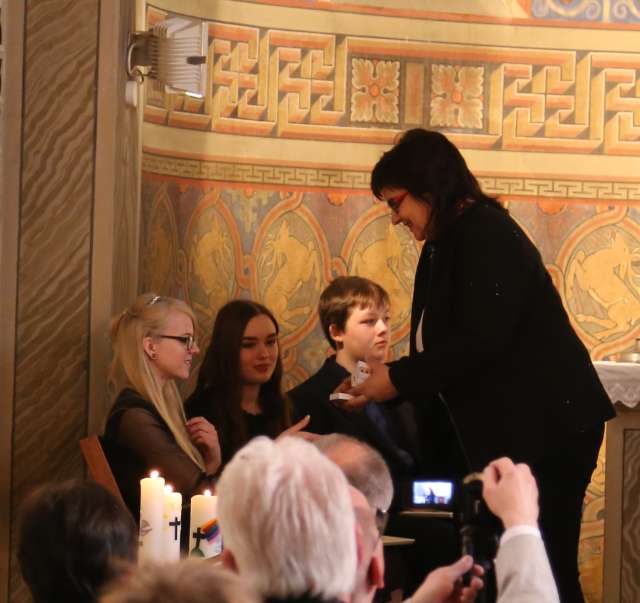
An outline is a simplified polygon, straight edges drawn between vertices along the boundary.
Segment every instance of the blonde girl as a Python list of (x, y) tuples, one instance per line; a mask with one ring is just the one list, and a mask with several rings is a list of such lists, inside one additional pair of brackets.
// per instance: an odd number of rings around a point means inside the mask
[(152, 469), (156, 469), (188, 500), (192, 494), (212, 485), (212, 478), (220, 466), (220, 448), (216, 429), (204, 417), (194, 417), (187, 422), (175, 379), (188, 379), (194, 356), (200, 352), (195, 337), (196, 318), (192, 310), (183, 301), (147, 292), (139, 296), (131, 306), (113, 319), (111, 333), (114, 355), (111, 370), (111, 384), (118, 393), (107, 419), (104, 442), (116, 479), (129, 508), (137, 516), (139, 505), (139, 480)]

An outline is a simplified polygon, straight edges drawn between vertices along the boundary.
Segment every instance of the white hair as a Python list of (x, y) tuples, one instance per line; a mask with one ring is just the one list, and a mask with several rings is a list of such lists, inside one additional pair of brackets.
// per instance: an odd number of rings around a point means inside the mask
[(354, 513), (347, 481), (341, 470), (312, 445), (297, 437), (286, 437), (273, 441), (265, 437), (258, 437), (239, 450), (224, 470), (218, 485), (218, 511), (224, 546), (233, 554), (240, 576), (261, 595), (282, 598), (299, 597), (307, 593), (324, 599), (332, 599), (353, 591), (357, 566)]

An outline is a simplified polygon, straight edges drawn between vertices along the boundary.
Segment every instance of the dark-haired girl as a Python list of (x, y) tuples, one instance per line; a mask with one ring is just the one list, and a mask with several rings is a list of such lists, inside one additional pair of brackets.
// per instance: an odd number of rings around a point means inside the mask
[(276, 437), (291, 425), (291, 413), (289, 403), (281, 390), (282, 366), (279, 350), (278, 325), (274, 316), (264, 305), (248, 300), (234, 300), (222, 307), (218, 313), (214, 325), (211, 340), (200, 368), (196, 389), (186, 403), (187, 416), (203, 416), (216, 427), (222, 452), (222, 466), (228, 462), (235, 452), (256, 435)]

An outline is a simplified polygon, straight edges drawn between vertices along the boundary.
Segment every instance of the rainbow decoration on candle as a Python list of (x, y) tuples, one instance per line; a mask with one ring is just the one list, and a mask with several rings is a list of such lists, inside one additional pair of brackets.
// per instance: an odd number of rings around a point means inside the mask
[(220, 533), (219, 525), (217, 519), (213, 519), (208, 521), (199, 528), (203, 534), (203, 538), (207, 540), (210, 544)]

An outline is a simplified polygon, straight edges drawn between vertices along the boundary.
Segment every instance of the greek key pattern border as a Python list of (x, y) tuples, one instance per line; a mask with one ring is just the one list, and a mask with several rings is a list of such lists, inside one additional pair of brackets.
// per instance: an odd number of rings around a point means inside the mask
[[(346, 169), (300, 166), (286, 166), (191, 158), (176, 158), (145, 152), (142, 158), (142, 168), (145, 173), (163, 177), (249, 185), (279, 186), (312, 189), (369, 191), (369, 171)], [(573, 200), (628, 202), (640, 202), (640, 182), (578, 180), (567, 178), (543, 178), (497, 175), (480, 175), (479, 180), (486, 193), (512, 198), (535, 198), (559, 200)]]
[[(182, 129), (260, 137), (390, 144), (399, 131), (415, 126), (444, 131), (461, 148), (605, 155), (640, 155), (640, 52), (593, 51), (582, 49), (553, 49), (401, 40), (289, 30), (208, 21), (207, 93), (202, 99), (155, 90), (148, 85), (144, 118), (149, 122)], [(166, 15), (149, 8), (149, 22), (161, 21)]]

